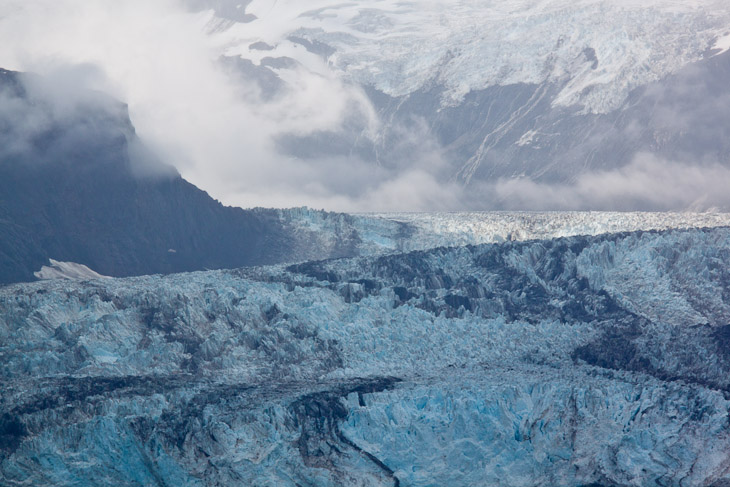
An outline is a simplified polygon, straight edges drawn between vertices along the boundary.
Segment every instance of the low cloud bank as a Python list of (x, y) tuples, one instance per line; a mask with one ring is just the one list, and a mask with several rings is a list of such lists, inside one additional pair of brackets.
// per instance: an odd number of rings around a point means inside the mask
[(554, 184), (540, 183), (525, 179), (501, 180), (492, 188), (501, 207), (506, 209), (557, 210), (610, 210), (685, 211), (730, 210), (730, 169), (717, 163), (696, 165), (664, 160), (650, 154), (638, 154), (629, 165), (615, 170), (595, 172), (580, 175), (572, 184)]

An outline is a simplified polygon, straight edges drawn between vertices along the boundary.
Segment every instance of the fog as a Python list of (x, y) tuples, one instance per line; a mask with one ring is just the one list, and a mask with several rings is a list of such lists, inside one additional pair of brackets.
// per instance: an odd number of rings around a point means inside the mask
[(639, 209), (651, 211), (700, 211), (725, 210), (730, 209), (730, 169), (715, 163), (711, 164), (691, 165), (669, 160), (663, 160), (651, 154), (638, 154), (630, 164), (618, 169), (581, 174), (572, 184), (541, 184), (525, 179), (502, 180), (487, 189), (496, 193), (499, 206), (505, 209), (556, 210), (608, 210), (629, 211)]

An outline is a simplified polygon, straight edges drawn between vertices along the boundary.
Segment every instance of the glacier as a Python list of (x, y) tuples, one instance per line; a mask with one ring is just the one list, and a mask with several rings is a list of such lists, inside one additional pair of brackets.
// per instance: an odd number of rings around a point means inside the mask
[(527, 211), (517, 212), (504, 211), (373, 213), (361, 213), (349, 214), (328, 212), (302, 207), (276, 211), (281, 223), (299, 244), (290, 255), (291, 261), (333, 257), (372, 256), (384, 254), (443, 247), (544, 239), (572, 236), (637, 231), (730, 226), (730, 214), (721, 212), (602, 212), (580, 211), (542, 212)]
[(0, 482), (4, 485), (317, 485), (479, 485), (726, 486), (730, 478), (730, 227), (638, 231), (473, 245), (265, 267), (119, 279), (41, 282), (0, 287)]
[[(443, 85), (442, 106), (460, 105), (467, 93), (497, 85), (534, 84), (568, 80), (553, 102), (557, 106), (579, 105), (589, 113), (607, 113), (620, 107), (632, 89), (660, 79), (688, 64), (703, 58), (712, 47), (722, 48), (730, 16), (726, 2), (715, 0), (697, 0), (690, 2), (655, 0), (639, 4), (627, 1), (585, 0), (580, 2), (516, 0), (497, 2), (450, 0), (446, 2), (400, 2), (381, 0), (364, 5), (323, 0), (317, 2), (289, 0), (275, 3), (254, 1), (242, 6), (250, 16), (245, 22), (211, 23), (217, 43), (227, 48), (226, 54), (244, 57), (258, 66), (264, 58), (288, 57), (312, 72), (334, 72), (361, 85), (371, 86), (394, 98), (416, 93), (434, 82)], [(593, 52), (589, 60), (583, 60), (586, 50)], [(317, 52), (326, 56), (326, 63), (317, 58)], [(263, 50), (256, 48), (262, 43), (271, 48)]]

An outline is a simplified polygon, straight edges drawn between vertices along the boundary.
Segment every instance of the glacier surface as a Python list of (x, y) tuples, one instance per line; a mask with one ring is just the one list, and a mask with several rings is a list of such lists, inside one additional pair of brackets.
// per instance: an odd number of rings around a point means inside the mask
[(656, 212), (601, 212), (579, 211), (549, 212), (434, 212), (345, 214), (320, 211), (303, 207), (277, 211), (281, 222), (300, 244), (291, 261), (342, 256), (371, 256), (404, 251), (425, 250), (438, 247), (472, 245), (510, 241), (538, 240), (581, 235), (594, 235), (642, 230), (662, 230), (688, 228), (710, 228), (730, 225), (730, 213)]
[(235, 270), (117, 279), (39, 282), (0, 288), (0, 477), (2, 485), (332, 485), (482, 485), (725, 486), (730, 477), (730, 228), (713, 228), (634, 232), (434, 249), (408, 253)]
[[(399, 97), (417, 92), (434, 83), (444, 87), (443, 106), (459, 105), (467, 93), (496, 85), (531, 84), (568, 81), (552, 103), (561, 106), (580, 105), (589, 113), (606, 113), (620, 107), (632, 89), (657, 80), (692, 62), (702, 59), (712, 47), (722, 48), (730, 20), (730, 12), (726, 2), (717, 0), (697, 0), (690, 2), (655, 0), (647, 2), (584, 0), (579, 2), (519, 0), (488, 2), (477, 0), (451, 0), (444, 2), (402, 2), (379, 0), (365, 5), (349, 2), (287, 0), (278, 2), (253, 1), (246, 6), (246, 12), (254, 17), (225, 26), (218, 42), (227, 48), (227, 55), (241, 56), (259, 65), (264, 58), (289, 57), (313, 72), (334, 72), (359, 84), (371, 86), (390, 96)], [(326, 63), (318, 59), (317, 52), (326, 57)], [(268, 49), (256, 48), (264, 43)]]

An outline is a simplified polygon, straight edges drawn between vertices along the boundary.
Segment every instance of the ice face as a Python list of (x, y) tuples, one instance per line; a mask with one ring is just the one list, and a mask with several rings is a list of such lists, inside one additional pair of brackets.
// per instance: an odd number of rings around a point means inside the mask
[(0, 289), (1, 419), (0, 476), (7, 485), (37, 484), (76, 485), (85, 480), (100, 485), (178, 484), (187, 485), (569, 485), (719, 485), (728, 480), (730, 363), (729, 352), (730, 228), (638, 232), (462, 247), (262, 268), (79, 282), (51, 281)]
[[(719, 469), (726, 460), (724, 430), (726, 402), (718, 395), (704, 396), (700, 401), (706, 412), (698, 428), (690, 417), (699, 412), (694, 402), (698, 397), (676, 386), (647, 381), (639, 383), (596, 375), (568, 374), (534, 369), (490, 370), (476, 380), (467, 373), (460, 374), (460, 379), (400, 388), (366, 398), (363, 405), (354, 404), (342, 428), (346, 436), (389, 466), (402, 485), (488, 485), (511, 486), (572, 485), (652, 485), (667, 481), (675, 486), (680, 478), (688, 484), (701, 485), (707, 480), (689, 470), (686, 461), (700, 461)], [(688, 434), (678, 433), (683, 425), (692, 431)]]

